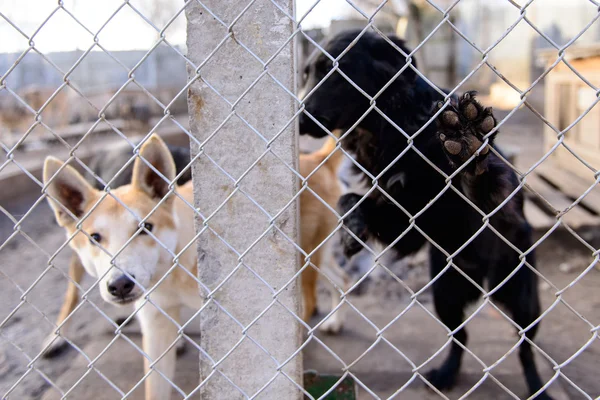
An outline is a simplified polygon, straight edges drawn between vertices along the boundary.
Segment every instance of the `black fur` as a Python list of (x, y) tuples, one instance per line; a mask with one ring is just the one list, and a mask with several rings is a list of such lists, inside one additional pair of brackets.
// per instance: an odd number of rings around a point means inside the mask
[[(364, 118), (342, 142), (343, 148), (355, 154), (355, 158), (372, 176), (377, 177), (377, 183), (394, 201), (377, 189), (364, 199), (358, 194), (346, 194), (340, 199), (339, 209), (342, 216), (359, 203), (356, 209), (345, 218), (344, 223), (361, 241), (376, 240), (387, 245), (399, 239), (395, 246), (400, 255), (407, 255), (420, 249), (428, 241), (411, 223), (406, 213), (413, 216), (425, 209), (413, 222), (442, 249), (431, 246), (430, 257), (431, 278), (436, 277), (447, 266), (446, 256), (455, 252), (469, 240), (483, 224), (481, 215), (449, 187), (433, 204), (429, 203), (443, 191), (446, 185), (444, 177), (422, 158), (420, 154), (449, 176), (476, 152), (480, 151), (452, 181), (453, 186), (485, 212), (493, 211), (511, 193), (518, 183), (516, 176), (499, 158), (482, 145), (484, 138), (496, 124), (491, 109), (484, 109), (474, 98), (474, 91), (453, 99), (451, 104), (415, 138), (411, 149), (405, 135), (412, 135), (424, 126), (438, 109), (435, 105), (444, 98), (418, 76), (409, 65), (375, 101), (377, 106), (392, 122), (388, 122), (375, 109), (367, 113), (371, 102), (336, 71), (306, 100), (306, 110), (331, 132), (336, 129), (349, 130), (360, 118)], [(339, 60), (339, 68), (356, 84), (371, 96), (377, 94), (406, 63), (406, 57), (377, 34), (368, 32)], [(520, 264), (519, 255), (487, 227), (451, 260), (482, 287), (487, 280), (489, 289), (494, 288)], [(524, 265), (492, 297), (494, 301), (505, 306), (516, 323), (525, 329), (540, 315), (540, 308), (536, 274)], [(433, 285), (436, 312), (447, 327), (453, 331), (462, 323), (465, 306), (479, 298), (482, 293), (454, 268), (449, 268)], [(529, 249), (532, 244), (531, 229), (524, 216), (522, 192), (519, 192), (490, 219), (491, 225), (520, 250)], [(427, 379), (439, 389), (447, 389), (453, 386), (458, 375), (463, 349), (454, 342), (449, 355), (441, 367), (428, 373)], [(333, 62), (323, 54), (313, 55), (305, 70), (308, 94), (333, 67)], [(538, 391), (543, 385), (536, 369), (530, 344), (525, 340), (520, 347), (520, 356), (530, 393)], [(352, 31), (339, 34), (324, 45), (325, 50), (336, 59), (351, 43), (359, 32)], [(310, 117), (303, 115), (300, 122), (300, 133), (322, 138), (326, 133)], [(346, 257), (355, 254), (363, 247), (346, 231), (342, 239)], [(454, 339), (466, 345), (467, 335), (463, 328), (454, 335)], [(539, 323), (527, 331), (528, 339), (534, 339)], [(403, 42), (396, 38), (391, 38), (394, 44), (408, 54)], [(384, 175), (379, 176), (404, 150), (405, 152)], [(532, 251), (527, 256), (528, 263), (535, 266), (535, 259)], [(537, 399), (550, 399), (545, 392)], [(493, 146), (494, 132), (488, 140)], [(367, 183), (372, 180), (365, 174)]]

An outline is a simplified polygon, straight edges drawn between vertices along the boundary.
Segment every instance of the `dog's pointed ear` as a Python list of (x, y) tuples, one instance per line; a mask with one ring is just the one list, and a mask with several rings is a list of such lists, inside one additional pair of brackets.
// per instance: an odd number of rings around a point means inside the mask
[(49, 196), (48, 199), (50, 205), (54, 212), (57, 223), (61, 226), (74, 222), (71, 214), (78, 218), (82, 217), (88, 204), (92, 200), (95, 190), (73, 167), (67, 165), (62, 168), (64, 163), (56, 158), (50, 156), (45, 159), (43, 174), (43, 181)]
[[(169, 191), (169, 186), (174, 180), (176, 176), (176, 170), (173, 158), (167, 146), (158, 135), (154, 134), (142, 145), (140, 152), (140, 157), (144, 159), (137, 158), (134, 163), (132, 182), (132, 186), (144, 192), (153, 199), (159, 200), (165, 196)], [(162, 176), (158, 175), (147, 163), (151, 164)]]

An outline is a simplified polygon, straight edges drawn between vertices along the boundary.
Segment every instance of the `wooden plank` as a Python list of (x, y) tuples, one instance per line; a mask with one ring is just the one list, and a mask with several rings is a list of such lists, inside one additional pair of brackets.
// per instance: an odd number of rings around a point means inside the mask
[[(575, 199), (579, 198), (594, 182), (591, 170), (589, 173), (590, 179), (587, 180), (560, 167), (546, 162), (537, 167), (535, 171), (560, 189), (562, 192)], [(581, 203), (598, 214), (600, 215), (600, 188), (597, 184), (582, 200)]]
[(525, 216), (527, 220), (534, 230), (546, 230), (550, 228), (555, 222), (554, 218), (548, 215), (529, 199), (526, 199), (524, 205), (524, 210)]
[[(569, 207), (572, 203), (572, 201), (544, 181), (534, 172), (527, 176), (527, 184), (548, 202), (552, 205), (554, 209), (561, 211)], [(577, 206), (567, 212), (561, 219), (572, 228), (579, 228), (585, 226), (592, 226), (600, 223), (600, 218), (597, 217), (590, 213), (582, 207)]]

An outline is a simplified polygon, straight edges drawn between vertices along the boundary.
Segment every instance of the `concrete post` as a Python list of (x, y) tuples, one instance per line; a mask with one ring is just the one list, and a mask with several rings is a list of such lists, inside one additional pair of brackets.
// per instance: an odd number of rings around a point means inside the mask
[[(293, 40), (286, 44), (293, 31), (293, 22), (270, 2), (256, 2), (237, 19), (249, 2), (205, 0), (206, 9), (197, 2), (191, 2), (185, 11), (188, 19), (187, 55), (195, 65), (201, 66), (200, 77), (188, 90), (191, 131), (202, 146), (192, 143), (192, 154), (202, 154), (193, 167), (195, 206), (208, 221), (197, 220), (197, 229), (209, 228), (198, 239), (199, 267), (198, 277), (210, 290), (206, 309), (200, 314), (201, 336), (200, 345), (209, 357), (200, 355), (201, 398), (213, 400), (249, 398), (260, 391), (259, 399), (301, 399), (302, 393), (285, 375), (302, 385), (302, 359), (298, 349), (301, 343), (301, 327), (288, 310), (300, 316), (301, 297), (295, 281), (286, 286), (300, 266), (296, 248), (275, 228), (277, 227), (298, 244), (298, 208), (295, 202), (273, 221), (273, 217), (283, 209), (297, 191), (297, 179), (281, 160), (296, 169), (298, 155), (296, 123), (288, 124), (298, 107), (293, 98), (267, 74), (258, 79), (266, 70), (291, 92), (295, 90)], [(293, 0), (279, 0), (278, 4), (293, 16)], [(190, 80), (198, 77), (188, 68)], [(274, 293), (284, 288), (275, 298)], [(281, 132), (273, 142), (268, 142)]]

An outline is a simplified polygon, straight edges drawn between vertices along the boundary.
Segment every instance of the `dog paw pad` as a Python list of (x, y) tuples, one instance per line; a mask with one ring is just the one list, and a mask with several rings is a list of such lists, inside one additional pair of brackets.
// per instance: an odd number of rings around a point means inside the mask
[(462, 113), (466, 119), (472, 121), (476, 119), (479, 113), (477, 108), (473, 103), (469, 103), (463, 108)]
[(459, 116), (456, 112), (452, 111), (445, 111), (442, 115), (442, 122), (446, 125), (450, 127), (455, 127), (459, 126), (460, 122)]
[[(486, 158), (489, 152), (489, 145), (493, 142), (496, 132), (490, 135), (488, 144), (482, 148), (485, 138), (497, 125), (491, 107), (484, 108), (475, 98), (476, 92), (471, 90), (460, 97), (457, 104), (451, 104), (440, 115), (437, 120), (438, 128), (438, 137), (448, 158), (453, 166), (459, 167), (471, 159), (475, 153), (474, 162), (464, 170), (479, 175), (487, 170), (487, 162)], [(437, 106), (440, 110), (445, 103), (439, 102)]]
[(445, 142), (444, 141), (444, 146), (448, 152), (449, 153), (453, 155), (459, 155), (462, 150), (462, 144), (454, 141), (449, 140)]
[[(490, 132), (495, 126), (496, 122), (492, 115), (488, 115), (484, 119), (479, 126), (481, 131), (486, 134)], [(491, 109), (490, 107), (489, 112), (491, 114)]]

